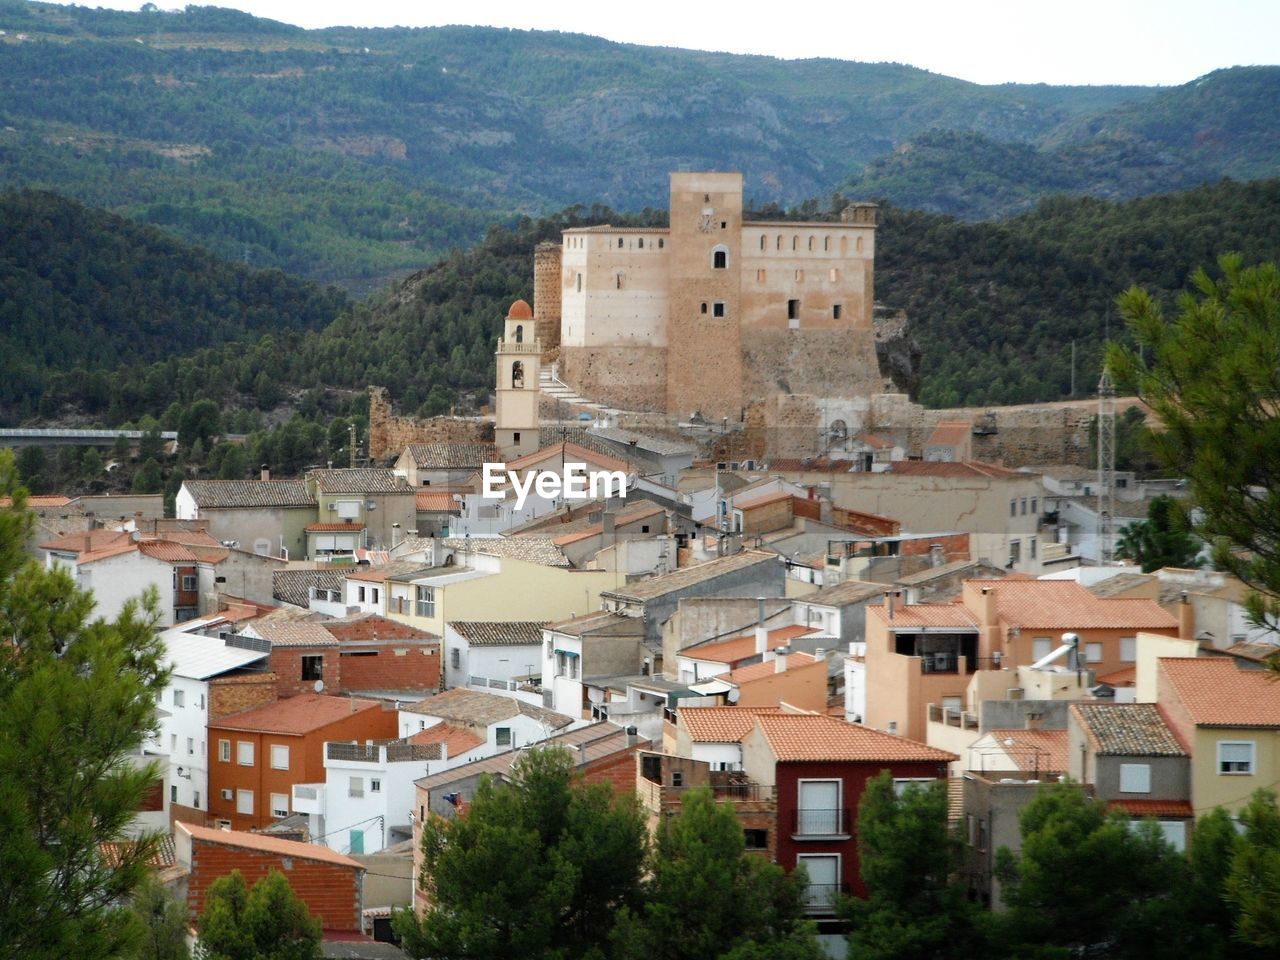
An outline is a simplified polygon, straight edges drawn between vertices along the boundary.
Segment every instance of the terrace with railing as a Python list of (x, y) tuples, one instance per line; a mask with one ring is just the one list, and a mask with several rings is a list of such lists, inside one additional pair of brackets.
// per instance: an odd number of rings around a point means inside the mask
[(383, 765), (397, 762), (439, 760), (443, 758), (442, 743), (414, 744), (400, 739), (370, 741), (366, 743), (340, 742), (326, 742), (326, 759), (351, 763), (367, 763)]

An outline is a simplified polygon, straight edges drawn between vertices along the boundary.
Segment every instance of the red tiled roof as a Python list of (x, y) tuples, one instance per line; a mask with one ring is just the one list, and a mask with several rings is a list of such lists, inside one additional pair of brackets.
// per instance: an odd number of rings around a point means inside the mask
[(1110, 801), (1107, 809), (1118, 809), (1132, 816), (1142, 818), (1148, 817), (1163, 818), (1193, 818), (1195, 814), (1190, 801), (1164, 800), (1123, 799)]
[(1136, 683), (1136, 666), (1129, 666), (1096, 678), (1099, 683), (1104, 683), (1114, 687), (1123, 687), (1134, 686)]
[(1238, 668), (1234, 658), (1222, 657), (1201, 658), (1160, 658), (1159, 665), (1194, 723), (1201, 726), (1226, 727), (1280, 727), (1280, 675), (1268, 670)]
[(860, 433), (856, 435), (855, 439), (867, 445), (877, 449), (890, 449), (894, 446), (893, 442), (874, 434), (868, 433)]
[(952, 627), (977, 627), (977, 617), (962, 604), (957, 602), (946, 604), (925, 604), (897, 606), (891, 620), (888, 615), (888, 608), (884, 606), (866, 606), (867, 613), (883, 621), (891, 628)]
[(691, 741), (721, 743), (740, 742), (753, 728), (756, 715), (783, 713), (781, 707), (750, 707), (728, 706), (724, 707), (683, 707), (678, 710), (677, 723), (686, 729)]
[[(680, 650), (680, 654), (690, 658), (731, 664), (755, 655), (755, 634), (749, 634)], [(767, 650), (773, 650), (785, 645), (792, 638), (815, 632), (815, 628), (801, 625), (790, 625), (785, 627), (767, 631)]]
[(357, 861), (320, 844), (304, 843), (279, 838), (266, 834), (214, 829), (178, 821), (174, 829), (183, 830), (196, 840), (230, 846), (261, 853), (268, 853), (286, 857), (319, 861), (363, 871), (365, 867)]
[(561, 457), (568, 462), (583, 462), (594, 467), (627, 472), (631, 469), (630, 464), (623, 460), (584, 447), (570, 441), (565, 441), (559, 444), (548, 446), (508, 462), (506, 466), (509, 471), (518, 471), (538, 464), (546, 460)]
[[(72, 502), (70, 498), (60, 495), (28, 495), (26, 504), (29, 509), (48, 508), (67, 505)], [(5, 496), (0, 498), (0, 508), (7, 508), (12, 506), (12, 497)]]
[[(724, 679), (738, 686), (770, 676), (777, 672), (776, 660), (770, 660), (737, 669), (724, 676)], [(786, 666), (787, 671), (818, 662), (814, 656), (801, 652), (788, 654)]]
[(129, 539), (107, 544), (100, 548), (89, 552), (81, 552), (77, 558), (77, 563), (81, 565), (112, 557), (135, 552), (138, 548), (138, 544)]
[(352, 714), (372, 709), (380, 711), (381, 705), (377, 701), (312, 694), (302, 694), (248, 710), (210, 723), (210, 728), (266, 732), (293, 735), (301, 735), (328, 725)]
[(332, 523), (318, 522), (316, 523), (308, 524), (305, 529), (308, 532), (361, 532), (364, 528), (362, 525), (354, 523)]
[(926, 446), (939, 445), (956, 445), (964, 442), (970, 434), (972, 427), (970, 423), (963, 421), (941, 421), (936, 427), (926, 442)]
[(415, 498), (416, 512), (461, 512), (461, 505), (454, 498), (453, 494), (447, 492), (431, 491), (417, 491)]
[(443, 744), (450, 758), (458, 756), (484, 743), (485, 739), (468, 730), (445, 723), (440, 723), (419, 732), (408, 739), (411, 744), (427, 744), (438, 743)]
[(990, 587), (994, 592), (998, 617), (1010, 624), (1025, 628), (1064, 629), (1131, 629), (1136, 630), (1177, 629), (1177, 618), (1164, 610), (1152, 599), (1101, 598), (1073, 581), (1007, 579), (967, 582)]
[(1022, 728), (1008, 729), (991, 729), (987, 733), (995, 739), (1013, 763), (1021, 770), (1038, 770), (1042, 772), (1065, 772), (1068, 768), (1068, 738), (1066, 729), (1029, 730)]
[(868, 727), (849, 723), (824, 715), (797, 714), (759, 715), (755, 722), (778, 761), (952, 762), (958, 759), (957, 755)]
[(738, 509), (748, 510), (788, 500), (794, 495), (787, 490), (783, 490), (755, 497), (740, 500), (734, 497), (733, 506)]
[(529, 304), (524, 299), (518, 299), (512, 303), (507, 316), (508, 319), (515, 319), (524, 320), (533, 318), (533, 314)]
[(138, 543), (139, 551), (145, 555), (154, 559), (172, 563), (197, 563), (197, 558), (193, 552), (182, 544), (163, 540), (145, 540)]
[[(95, 529), (63, 535), (51, 541), (39, 544), (39, 548), (43, 550), (79, 554), (98, 551), (112, 543), (121, 542), (131, 542), (131, 535), (125, 531), (102, 529)], [(86, 536), (88, 540), (88, 548), (86, 551)]]

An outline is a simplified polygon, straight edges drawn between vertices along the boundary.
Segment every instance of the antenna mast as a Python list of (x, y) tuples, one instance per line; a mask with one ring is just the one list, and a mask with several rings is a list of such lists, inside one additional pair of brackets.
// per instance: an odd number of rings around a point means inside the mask
[(1115, 389), (1104, 366), (1098, 385), (1099, 410), (1098, 415), (1097, 499), (1099, 555), (1099, 564), (1109, 564), (1113, 558), (1115, 467)]

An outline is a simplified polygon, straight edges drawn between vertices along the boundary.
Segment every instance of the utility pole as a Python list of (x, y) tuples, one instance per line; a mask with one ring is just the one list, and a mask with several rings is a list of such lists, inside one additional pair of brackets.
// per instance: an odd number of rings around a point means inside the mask
[(349, 466), (354, 469), (357, 464), (357, 454), (356, 449), (357, 441), (355, 424), (351, 423), (348, 428), (349, 432)]
[(1113, 558), (1113, 533), (1115, 474), (1115, 389), (1104, 366), (1098, 385), (1099, 412), (1098, 417), (1098, 431), (1097, 496), (1099, 556), (1099, 564), (1109, 564)]

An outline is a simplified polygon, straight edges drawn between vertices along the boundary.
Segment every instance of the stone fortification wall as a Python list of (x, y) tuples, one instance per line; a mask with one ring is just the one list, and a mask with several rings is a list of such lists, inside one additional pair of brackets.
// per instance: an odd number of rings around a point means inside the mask
[(659, 347), (627, 346), (604, 347), (562, 347), (560, 356), (561, 378), (582, 395), (605, 405), (629, 410), (658, 411), (665, 409), (667, 387), (667, 351)]
[(466, 418), (442, 417), (422, 419), (394, 414), (385, 387), (370, 387), (369, 438), (369, 456), (372, 461), (399, 454), (409, 443), (444, 442), (493, 442), (493, 423)]
[(534, 253), (534, 299), (533, 308), (536, 336), (543, 348), (543, 362), (549, 362), (557, 354), (560, 343), (561, 321), (561, 282), (562, 254), (560, 245), (547, 240), (536, 247)]
[(743, 393), (745, 397), (765, 398), (783, 394), (838, 397), (865, 397), (882, 391), (885, 387), (879, 376), (874, 337), (870, 329), (838, 330), (756, 330), (743, 335)]

